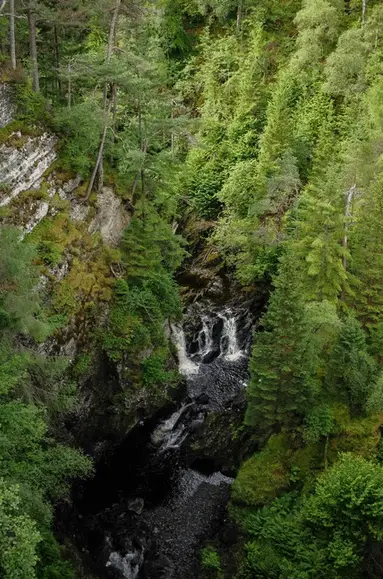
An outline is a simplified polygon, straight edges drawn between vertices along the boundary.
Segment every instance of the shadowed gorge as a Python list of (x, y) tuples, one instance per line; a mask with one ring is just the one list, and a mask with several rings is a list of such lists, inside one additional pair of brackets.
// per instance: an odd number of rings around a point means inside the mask
[(383, 568), (383, 172), (383, 4), (375, 0), (0, 0), (0, 578), (14, 579), (379, 579)]

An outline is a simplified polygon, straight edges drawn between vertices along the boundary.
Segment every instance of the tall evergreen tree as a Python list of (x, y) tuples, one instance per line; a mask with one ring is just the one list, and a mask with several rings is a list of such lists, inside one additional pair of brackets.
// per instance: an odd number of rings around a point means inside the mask
[(262, 428), (290, 425), (305, 414), (314, 397), (316, 384), (315, 379), (316, 351), (313, 347), (301, 290), (299, 283), (299, 277), (292, 254), (287, 254), (281, 259), (279, 273), (275, 283), (275, 289), (271, 297), (267, 312), (263, 319), (264, 330), (256, 334), (250, 367), (251, 371), (251, 381), (248, 388), (248, 406), (245, 419), (247, 424)]

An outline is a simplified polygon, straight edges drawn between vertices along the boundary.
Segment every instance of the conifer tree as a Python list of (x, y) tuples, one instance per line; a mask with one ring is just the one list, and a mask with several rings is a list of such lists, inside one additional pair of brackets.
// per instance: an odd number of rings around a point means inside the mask
[(363, 411), (367, 400), (373, 389), (376, 376), (376, 364), (372, 357), (368, 354), (365, 335), (358, 322), (353, 316), (349, 315), (344, 321), (341, 328), (338, 342), (334, 348), (328, 370), (328, 381), (342, 398), (345, 394), (352, 410), (359, 413)]
[(310, 331), (301, 291), (298, 274), (292, 254), (287, 254), (280, 260), (280, 271), (275, 283), (275, 290), (271, 297), (267, 312), (263, 319), (264, 330), (256, 334), (251, 363), (251, 380), (248, 390), (248, 407), (246, 415), (246, 423), (260, 428), (281, 426), (294, 423), (298, 417), (304, 415), (313, 399), (315, 388), (315, 361), (316, 353), (310, 337)]
[(380, 322), (383, 317), (383, 245), (382, 241), (383, 203), (382, 195), (383, 175), (380, 175), (371, 188), (370, 192), (366, 193), (352, 232), (351, 243), (352, 260), (350, 266), (353, 277), (352, 282), (354, 291), (348, 302), (355, 308), (358, 318), (363, 325), (371, 328)]

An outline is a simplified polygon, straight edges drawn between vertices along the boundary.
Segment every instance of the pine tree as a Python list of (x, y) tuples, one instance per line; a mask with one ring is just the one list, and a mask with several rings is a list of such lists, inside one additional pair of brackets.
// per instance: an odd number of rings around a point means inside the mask
[(355, 308), (358, 318), (363, 325), (371, 328), (380, 322), (383, 317), (383, 242), (381, 233), (383, 218), (383, 200), (382, 196), (383, 176), (381, 174), (372, 187), (370, 192), (366, 193), (350, 238), (352, 257), (350, 267), (353, 276), (352, 280), (354, 291), (349, 300), (350, 305)]
[(328, 381), (332, 386), (337, 396), (341, 397), (346, 396), (348, 402), (352, 410), (359, 413), (364, 410), (367, 400), (373, 389), (376, 378), (376, 364), (372, 357), (368, 354), (365, 335), (357, 320), (351, 314), (343, 322), (340, 332), (338, 342), (334, 348), (328, 369)]
[(340, 295), (347, 278), (343, 259), (345, 252), (342, 243), (344, 228), (344, 218), (336, 205), (329, 200), (321, 198), (316, 191), (301, 201), (300, 238), (296, 244), (297, 250), (302, 259), (302, 267), (305, 274), (305, 279), (303, 283), (307, 297), (314, 300), (323, 300), (336, 301)]
[(251, 380), (248, 390), (248, 407), (246, 415), (246, 423), (260, 428), (291, 425), (306, 412), (314, 396), (315, 350), (312, 346), (312, 342), (297, 271), (292, 254), (287, 254), (280, 261), (280, 271), (275, 283), (275, 290), (271, 297), (268, 309), (263, 321), (264, 330), (256, 334), (251, 363)]

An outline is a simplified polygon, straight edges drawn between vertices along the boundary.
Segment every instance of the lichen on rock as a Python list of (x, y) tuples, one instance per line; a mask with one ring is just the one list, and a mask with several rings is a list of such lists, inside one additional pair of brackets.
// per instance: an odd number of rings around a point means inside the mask
[(0, 128), (7, 126), (13, 120), (15, 113), (15, 108), (13, 96), (12, 87), (8, 84), (4, 83), (0, 83)]

